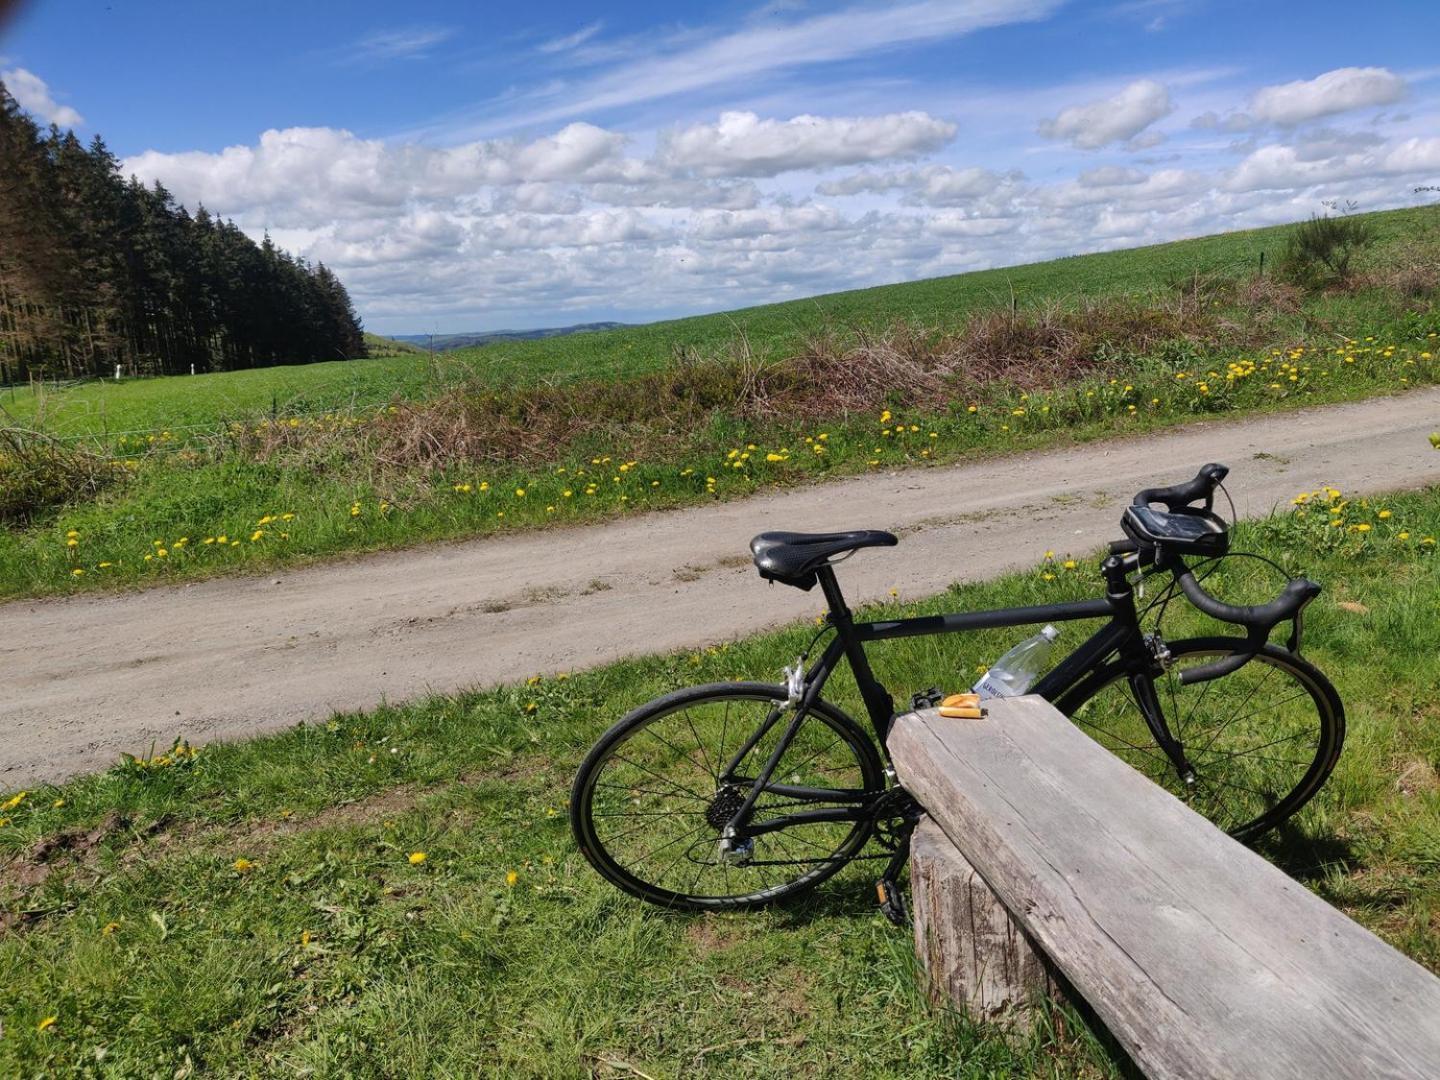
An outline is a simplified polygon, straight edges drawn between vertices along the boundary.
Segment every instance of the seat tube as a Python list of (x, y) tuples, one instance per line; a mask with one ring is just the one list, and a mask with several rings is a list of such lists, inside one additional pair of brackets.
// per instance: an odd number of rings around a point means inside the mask
[(893, 698), (876, 679), (870, 666), (862, 644), (855, 635), (853, 617), (841, 593), (833, 568), (827, 564), (817, 569), (817, 576), (829, 608), (830, 619), (844, 648), (863, 700), (877, 734), (883, 747), (893, 715)]

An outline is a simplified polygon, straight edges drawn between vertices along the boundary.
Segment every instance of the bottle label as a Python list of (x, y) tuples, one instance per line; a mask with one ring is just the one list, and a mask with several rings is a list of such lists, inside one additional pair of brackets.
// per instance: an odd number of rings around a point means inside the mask
[(977, 681), (972, 690), (983, 698), (1007, 697), (1013, 694), (1011, 687), (991, 669)]

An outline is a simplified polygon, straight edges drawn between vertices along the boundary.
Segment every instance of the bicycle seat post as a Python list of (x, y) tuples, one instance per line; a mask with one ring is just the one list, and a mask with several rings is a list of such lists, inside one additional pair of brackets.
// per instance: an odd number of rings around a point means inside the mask
[(853, 616), (844, 599), (832, 565), (825, 563), (816, 568), (817, 577), (829, 606), (829, 618), (846, 650), (845, 654), (868, 712), (883, 744), (894, 716), (894, 700), (881, 683), (875, 678), (862, 644), (855, 634)]
[(841, 592), (833, 567), (826, 563), (817, 569), (817, 578), (828, 605), (830, 621), (839, 628), (843, 626), (847, 634), (853, 623), (852, 614), (848, 608)]

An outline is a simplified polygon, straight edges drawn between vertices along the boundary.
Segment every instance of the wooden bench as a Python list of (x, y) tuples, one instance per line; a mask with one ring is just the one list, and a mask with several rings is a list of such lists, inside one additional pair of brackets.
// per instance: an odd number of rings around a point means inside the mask
[(1187, 1078), (1440, 1077), (1440, 980), (1106, 752), (1041, 698), (990, 701), (985, 720), (945, 719), (930, 709), (897, 719), (888, 743), (900, 780), (930, 814), (915, 835), (911, 876), (917, 947), (933, 989), (982, 1018), (1005, 1017), (1051, 987), (1051, 964), (1147, 1076)]

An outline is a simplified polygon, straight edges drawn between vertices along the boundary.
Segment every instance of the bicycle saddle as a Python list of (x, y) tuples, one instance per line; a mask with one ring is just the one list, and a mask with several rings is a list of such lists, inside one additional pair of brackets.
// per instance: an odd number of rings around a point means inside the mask
[(817, 569), (840, 555), (865, 547), (898, 545), (898, 538), (890, 533), (877, 530), (854, 531), (813, 534), (779, 531), (762, 533), (753, 538), (750, 545), (756, 567), (761, 577), (767, 580), (793, 586), (807, 591), (815, 585)]

